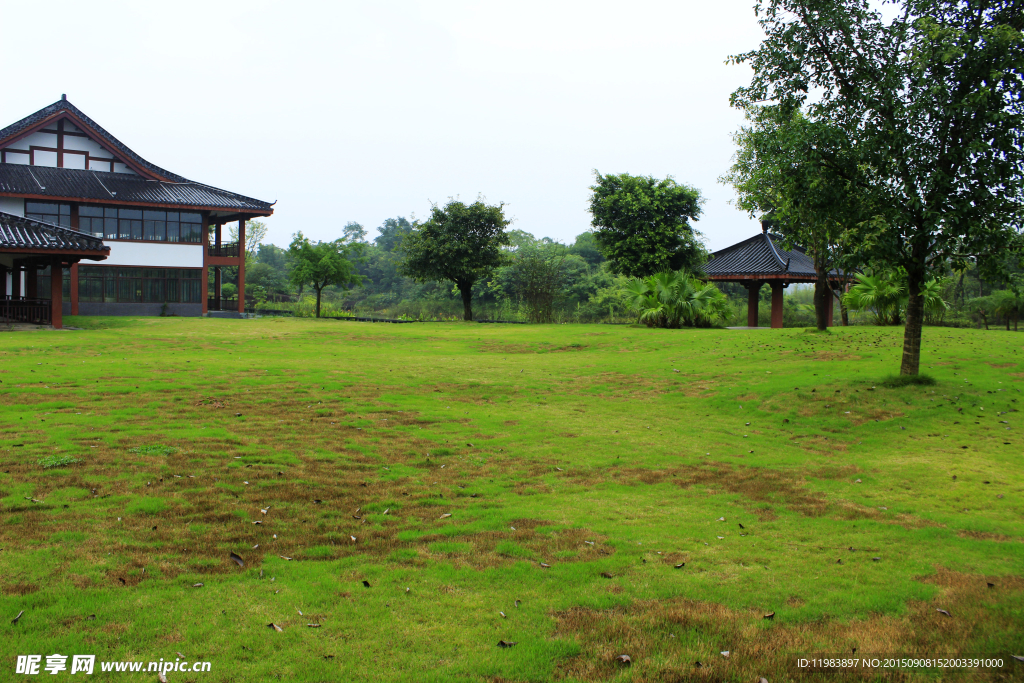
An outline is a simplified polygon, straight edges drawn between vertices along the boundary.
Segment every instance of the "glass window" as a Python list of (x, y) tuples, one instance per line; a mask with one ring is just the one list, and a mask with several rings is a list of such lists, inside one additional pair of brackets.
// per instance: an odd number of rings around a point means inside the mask
[(179, 224), (176, 222), (171, 222), (169, 221), (166, 226), (167, 242), (178, 242), (180, 233), (179, 232)]
[(96, 266), (79, 266), (79, 300), (86, 302), (200, 303), (201, 269), (128, 268)]
[(25, 200), (25, 216), (31, 219), (58, 225), (71, 228), (70, 204), (61, 204), (49, 202), (40, 202)]
[(102, 218), (104, 214), (104, 209), (101, 207), (86, 205), (79, 205), (79, 213), (80, 217), (95, 217)]
[(143, 211), (140, 209), (130, 209), (120, 208), (118, 211), (118, 217), (122, 219), (134, 219), (141, 220), (143, 217)]

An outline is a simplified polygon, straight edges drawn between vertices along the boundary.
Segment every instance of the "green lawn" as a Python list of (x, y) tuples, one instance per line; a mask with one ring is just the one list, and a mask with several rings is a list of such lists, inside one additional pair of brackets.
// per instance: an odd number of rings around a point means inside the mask
[[(936, 384), (888, 389), (882, 381), (898, 369), (903, 330), (862, 327), (817, 334), (802, 331), (653, 330), (621, 326), (437, 324), (386, 325), (337, 321), (67, 318), (79, 331), (0, 333), (0, 679), (39, 680), (13, 674), (17, 654), (95, 654), (98, 660), (200, 660), (212, 662), (210, 673), (167, 673), (169, 681), (325, 681), (770, 680), (793, 678), (792, 654), (995, 654), (1007, 660), (1000, 672), (944, 672), (944, 680), (1022, 680), (1024, 665), (1008, 656), (1024, 654), (1024, 521), (1021, 422), (1024, 334), (925, 328), (922, 364)], [(155, 674), (100, 673), (97, 680), (155, 680)], [(916, 672), (911, 680), (941, 680), (933, 673)]]

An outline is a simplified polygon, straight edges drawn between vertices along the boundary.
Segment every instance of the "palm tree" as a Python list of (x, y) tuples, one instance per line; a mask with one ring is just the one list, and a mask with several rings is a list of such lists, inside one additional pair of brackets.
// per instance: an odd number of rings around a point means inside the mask
[(877, 325), (900, 325), (902, 309), (906, 306), (907, 298), (905, 280), (890, 273), (869, 274), (859, 273), (855, 275), (857, 282), (844, 297), (844, 302), (850, 308), (856, 310), (870, 309), (874, 313)]
[(638, 321), (650, 327), (677, 328), (684, 326), (709, 326), (725, 321), (731, 312), (727, 299), (713, 284), (702, 282), (685, 271), (667, 271), (643, 278), (631, 278), (623, 284), (622, 293), (628, 307), (638, 315)]

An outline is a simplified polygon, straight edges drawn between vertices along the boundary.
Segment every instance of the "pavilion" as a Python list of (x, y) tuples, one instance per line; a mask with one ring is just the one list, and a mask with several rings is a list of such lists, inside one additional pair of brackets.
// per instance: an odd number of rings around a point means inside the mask
[[(70, 284), (63, 272), (84, 259), (95, 261), (106, 260), (111, 250), (101, 239), (72, 229), (28, 218), (0, 212), (0, 321), (50, 324), (56, 329), (62, 328), (63, 296), (64, 284)], [(49, 298), (40, 289), (41, 283), (49, 288)]]
[[(702, 267), (708, 280), (720, 282), (735, 282), (743, 285), (748, 291), (748, 305), (747, 326), (753, 328), (758, 326), (758, 313), (759, 291), (764, 284), (769, 284), (772, 290), (771, 305), (771, 329), (783, 328), (783, 289), (791, 283), (813, 283), (818, 280), (813, 262), (799, 246), (787, 251), (783, 246), (783, 237), (769, 233), (766, 220), (762, 225), (762, 233), (712, 254), (712, 259)], [(827, 296), (827, 325), (833, 326), (833, 295)]]

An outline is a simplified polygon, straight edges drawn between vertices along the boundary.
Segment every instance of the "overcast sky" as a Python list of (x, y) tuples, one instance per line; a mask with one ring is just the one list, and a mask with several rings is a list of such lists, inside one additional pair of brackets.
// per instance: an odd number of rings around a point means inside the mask
[(94, 2), (3, 3), (4, 30), (0, 43), (5, 85), (0, 101), (0, 127), (8, 125), (67, 94), (69, 100), (148, 161), (189, 178), (277, 204), (267, 240), (285, 247), (296, 230), (318, 239), (335, 239), (349, 220), (373, 229), (391, 216), (426, 217), (432, 202), (444, 203), (449, 196), (506, 203), (515, 228), (567, 242), (589, 228), (588, 199), (594, 171), (664, 176), (698, 187), (707, 199), (698, 227), (713, 250), (755, 234), (759, 225), (729, 204), (734, 192), (716, 181), (728, 168), (734, 150), (730, 136), (743, 120), (728, 104), (729, 93), (750, 80), (747, 67), (725, 65), (726, 56), (756, 47), (761, 37), (749, 0), (589, 2), (551, 0), (316, 2)]

